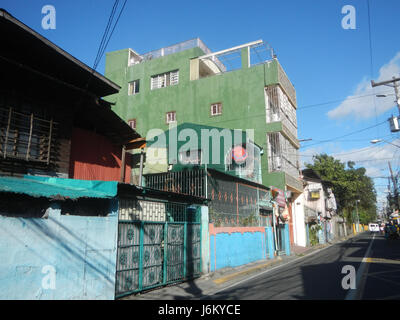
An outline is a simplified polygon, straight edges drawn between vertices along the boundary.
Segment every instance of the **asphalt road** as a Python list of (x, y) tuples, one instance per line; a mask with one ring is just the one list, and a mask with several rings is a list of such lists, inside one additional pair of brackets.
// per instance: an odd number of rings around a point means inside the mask
[[(244, 300), (248, 299), (257, 300), (289, 300), (296, 299), (301, 300), (306, 299), (321, 300), (386, 299), (394, 300), (400, 299), (400, 240), (386, 240), (382, 235), (366, 232), (343, 242), (331, 246), (274, 269), (263, 272), (246, 280), (232, 285), (208, 297), (212, 299), (229, 300)], [(343, 288), (342, 283), (351, 284), (349, 271), (342, 273), (342, 269), (346, 266), (354, 267), (353, 271), (356, 288)]]

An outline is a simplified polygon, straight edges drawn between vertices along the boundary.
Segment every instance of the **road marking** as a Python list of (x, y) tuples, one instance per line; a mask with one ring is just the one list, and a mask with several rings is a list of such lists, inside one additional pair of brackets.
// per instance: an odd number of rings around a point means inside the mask
[(400, 260), (388, 259), (379, 258), (375, 258), (369, 257), (370, 258), (366, 258), (366, 262), (369, 263), (376, 263), (393, 264), (400, 264)]
[[(368, 264), (368, 256), (370, 256), (370, 253), (373, 242), (375, 238), (375, 234), (374, 234), (364, 257), (361, 262), (359, 269), (357, 270), (356, 283), (356, 289), (350, 289), (345, 298), (345, 300), (354, 300), (359, 299), (362, 295), (365, 284), (366, 279), (366, 275), (364, 278), (363, 275), (364, 273)], [(361, 283), (361, 279), (363, 280)]]

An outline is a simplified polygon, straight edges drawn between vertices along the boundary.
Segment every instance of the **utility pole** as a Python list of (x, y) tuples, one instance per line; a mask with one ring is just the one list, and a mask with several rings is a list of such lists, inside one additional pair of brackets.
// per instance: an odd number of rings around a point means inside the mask
[(377, 83), (372, 80), (371, 83), (372, 87), (375, 87), (384, 85), (393, 87), (395, 92), (396, 99), (396, 103), (399, 111), (399, 116), (400, 114), (400, 96), (397, 81), (400, 81), (400, 78), (397, 78), (393, 76), (391, 80), (384, 81)]
[(390, 173), (394, 189), (394, 194), (396, 206), (396, 209), (398, 209), (400, 208), (398, 192), (397, 182), (394, 176), (393, 175), (392, 167), (390, 162), (388, 162)]
[[(375, 87), (384, 85), (389, 86), (394, 88), (396, 99), (396, 103), (398, 108), (399, 116), (397, 117), (396, 117), (392, 115), (392, 117), (388, 119), (390, 124), (390, 128), (391, 132), (399, 132), (400, 130), (399, 119), (400, 117), (400, 97), (398, 81), (400, 81), (400, 78), (397, 78), (393, 76), (391, 80), (384, 81), (377, 83), (375, 83), (372, 79), (371, 83), (372, 87)], [(377, 95), (377, 97), (386, 97), (385, 93), (380, 95)]]
[(358, 206), (358, 202), (360, 202), (360, 201), (358, 198), (356, 201), (356, 207), (357, 221), (357, 232), (359, 232), (359, 219)]

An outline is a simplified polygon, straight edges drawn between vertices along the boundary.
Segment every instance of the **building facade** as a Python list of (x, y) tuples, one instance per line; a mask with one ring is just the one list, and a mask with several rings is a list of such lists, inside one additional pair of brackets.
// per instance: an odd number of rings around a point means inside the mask
[(329, 185), (321, 179), (317, 173), (311, 169), (303, 169), (302, 176), (304, 188), (303, 192), (296, 200), (294, 208), (295, 237), (295, 244), (302, 246), (308, 246), (331, 241), (336, 237), (340, 237), (344, 235), (343, 226), (343, 219), (337, 216), (337, 209), (335, 197)]
[(276, 187), (286, 192), (288, 200), (287, 214), (291, 228), (291, 242), (293, 242), (292, 204), (302, 191), (302, 185), (299, 178), (298, 149), (296, 109), (297, 108), (296, 91), (270, 47), (262, 41), (257, 41), (213, 53), (198, 38), (143, 54), (139, 54), (130, 48), (107, 53), (105, 75), (121, 87), (120, 93), (109, 96), (107, 100), (113, 103), (113, 110), (139, 132), (142, 136), (146, 136), (151, 129), (157, 128), (163, 131), (167, 130), (170, 124), (179, 124), (187, 122), (233, 129), (254, 129), (254, 142), (263, 149), (266, 155), (261, 158), (261, 167), (262, 185)]

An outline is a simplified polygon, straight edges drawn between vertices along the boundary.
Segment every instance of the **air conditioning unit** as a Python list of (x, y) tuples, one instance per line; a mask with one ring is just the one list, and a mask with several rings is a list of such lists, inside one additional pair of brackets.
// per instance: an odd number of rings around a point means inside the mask
[(388, 119), (390, 124), (390, 128), (391, 132), (399, 132), (400, 130), (399, 122), (397, 117), (392, 116), (392, 117)]

